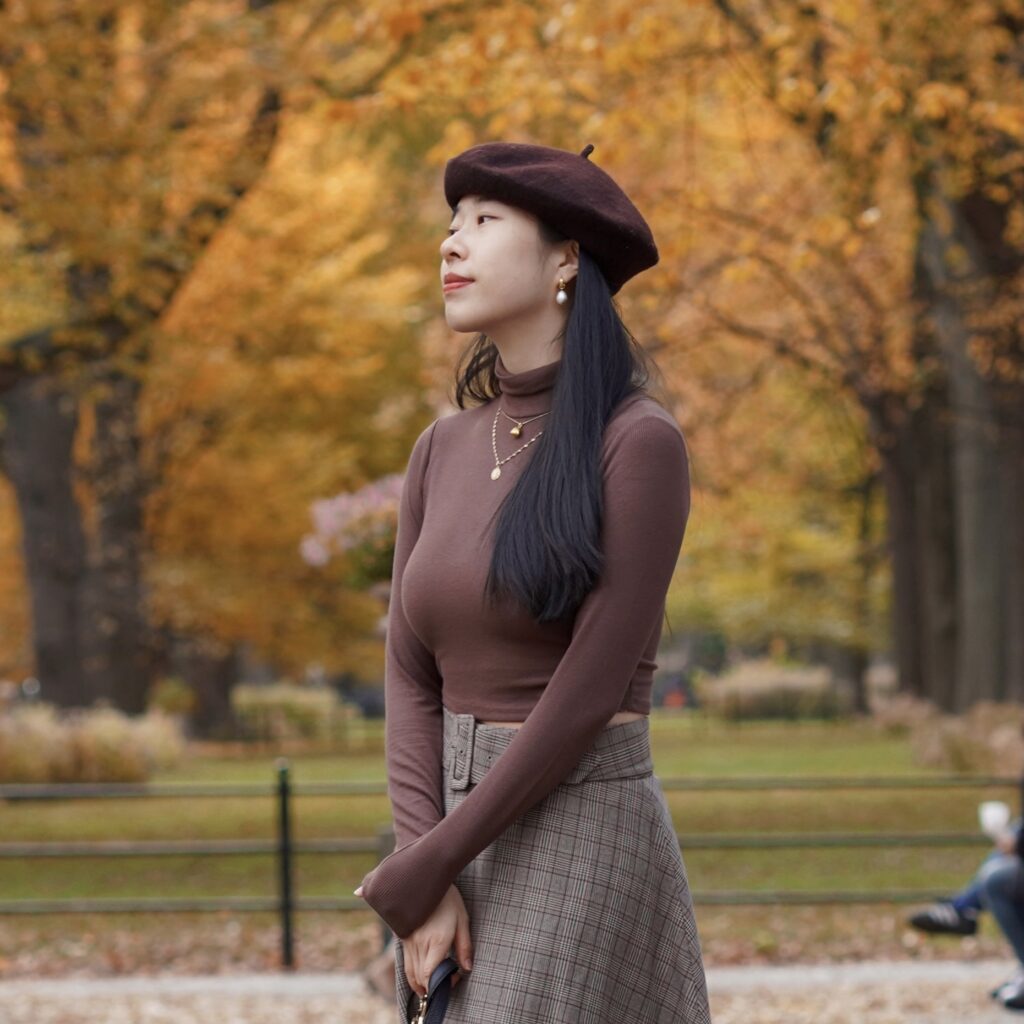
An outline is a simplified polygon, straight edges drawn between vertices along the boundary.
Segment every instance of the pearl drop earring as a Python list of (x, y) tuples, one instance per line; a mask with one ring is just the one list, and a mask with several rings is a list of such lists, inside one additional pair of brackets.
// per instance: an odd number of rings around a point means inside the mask
[(559, 277), (558, 287), (559, 289), (556, 294), (556, 302), (563, 304), (567, 301), (568, 297), (567, 293), (565, 290), (565, 283), (563, 279)]

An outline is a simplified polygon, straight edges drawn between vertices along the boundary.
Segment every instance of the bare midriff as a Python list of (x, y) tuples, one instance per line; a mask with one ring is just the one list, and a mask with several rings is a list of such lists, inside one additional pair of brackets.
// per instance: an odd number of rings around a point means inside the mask
[[(606, 728), (628, 721), (632, 721), (647, 717), (644, 713), (632, 711), (621, 711), (614, 714), (605, 727)], [(479, 724), (516, 728), (520, 727), (525, 723), (521, 722), (496, 722), (484, 721)]]

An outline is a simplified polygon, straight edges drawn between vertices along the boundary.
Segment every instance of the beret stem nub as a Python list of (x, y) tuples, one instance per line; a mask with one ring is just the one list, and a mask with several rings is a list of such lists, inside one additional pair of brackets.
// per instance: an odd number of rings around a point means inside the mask
[(594, 150), (595, 146), (591, 143), (588, 143), (582, 151), (580, 155), (584, 158), (588, 158), (590, 153)]

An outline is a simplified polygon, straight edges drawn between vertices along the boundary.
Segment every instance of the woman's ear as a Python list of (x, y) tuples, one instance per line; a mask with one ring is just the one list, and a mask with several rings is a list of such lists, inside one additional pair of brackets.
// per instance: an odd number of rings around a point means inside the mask
[(579, 266), (578, 262), (579, 258), (579, 243), (575, 240), (570, 240), (567, 245), (564, 251), (562, 260), (558, 268), (559, 273), (567, 282), (572, 280), (578, 273)]

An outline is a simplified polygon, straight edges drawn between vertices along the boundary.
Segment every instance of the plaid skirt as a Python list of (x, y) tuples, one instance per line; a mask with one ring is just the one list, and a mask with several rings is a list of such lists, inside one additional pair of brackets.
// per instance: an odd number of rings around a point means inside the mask
[[(653, 771), (648, 718), (606, 726), (566, 779), (516, 821), (462, 870), (455, 882), (469, 914), (474, 969), (453, 988), (445, 1024), (709, 1024), (710, 1016), (701, 951), (686, 872), (666, 799)], [(487, 771), (515, 735), (515, 728), (480, 724), (470, 714), (456, 714), (444, 708), (445, 813), (450, 813)], [(406, 1008), (412, 991), (405, 974), (402, 939), (394, 938), (399, 1021), (408, 1024)]]

